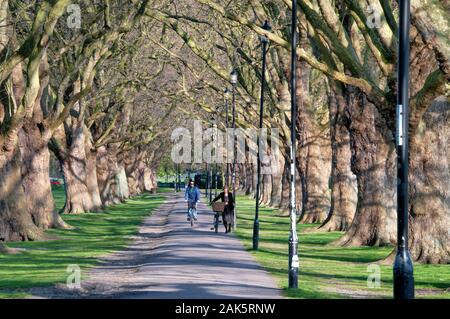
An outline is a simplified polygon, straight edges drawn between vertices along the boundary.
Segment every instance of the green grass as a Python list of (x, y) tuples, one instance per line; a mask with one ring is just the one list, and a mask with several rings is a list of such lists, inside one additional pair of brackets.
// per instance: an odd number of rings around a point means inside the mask
[(174, 188), (166, 187), (158, 187), (157, 189), (157, 193), (172, 193), (174, 192)]
[[(28, 288), (45, 286), (66, 282), (68, 274), (66, 270), (68, 265), (73, 264), (79, 265), (83, 273), (89, 268), (98, 263), (98, 258), (104, 255), (124, 248), (130, 241), (130, 236), (136, 234), (138, 227), (149, 213), (164, 202), (164, 197), (157, 195), (152, 196), (144, 195), (129, 200), (123, 204), (108, 207), (103, 213), (91, 213), (76, 215), (64, 215), (64, 221), (77, 228), (73, 230), (49, 230), (47, 234), (58, 237), (56, 240), (29, 242), (17, 242), (7, 244), (12, 248), (23, 248), (27, 250), (17, 254), (0, 254), (0, 298), (24, 297)], [(54, 197), (58, 209), (64, 205), (64, 189), (60, 187), (54, 189)]]
[[(290, 225), (289, 217), (280, 217), (277, 210), (263, 207), (260, 211), (260, 237), (259, 248), (257, 252), (252, 251), (259, 263), (265, 267), (275, 278), (287, 297), (294, 298), (352, 298), (356, 297), (387, 298), (392, 298), (392, 266), (380, 264), (382, 260), (392, 251), (392, 247), (332, 247), (327, 244), (341, 237), (343, 233), (339, 232), (320, 233), (316, 232), (305, 232), (306, 229), (318, 226), (298, 224), (300, 269), (299, 276), (299, 289), (288, 289), (288, 241)], [(446, 265), (430, 265), (416, 264), (414, 270), (416, 293), (417, 298), (450, 298), (450, 267)], [(248, 250), (252, 250), (252, 235), (255, 204), (254, 200), (244, 196), (238, 196), (238, 221), (237, 234)], [(367, 280), (369, 275), (368, 268), (369, 264), (376, 264), (380, 266), (381, 272), (381, 288), (368, 288)]]

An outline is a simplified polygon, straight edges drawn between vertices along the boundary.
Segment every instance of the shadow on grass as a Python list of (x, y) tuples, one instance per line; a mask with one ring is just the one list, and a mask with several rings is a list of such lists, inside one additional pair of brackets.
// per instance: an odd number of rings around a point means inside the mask
[[(284, 289), (285, 296), (295, 298), (348, 298), (353, 295), (360, 296), (359, 287), (366, 287), (369, 273), (367, 269), (368, 264), (381, 262), (391, 251), (393, 247), (338, 247), (327, 245), (342, 236), (343, 232), (302, 232), (313, 227), (317, 227), (317, 224), (297, 224), (299, 243), (298, 251), (300, 260), (299, 289), (287, 289), (288, 265), (288, 242), (290, 227), (288, 217), (279, 217), (276, 209), (265, 208), (260, 210), (260, 242), (258, 251), (252, 251), (254, 209), (253, 200), (240, 196), (238, 200), (238, 225), (237, 234), (247, 248), (263, 266), (266, 270), (277, 277), (279, 286)], [(416, 290), (439, 289), (437, 295), (442, 298), (450, 298), (450, 267), (446, 265), (426, 265), (416, 264), (414, 269)], [(392, 265), (381, 265), (383, 287), (390, 292), (385, 295), (391, 297), (392, 281)], [(331, 291), (324, 291), (328, 288), (346, 292), (342, 295)]]
[[(136, 234), (139, 226), (145, 217), (149, 216), (152, 211), (164, 202), (165, 197), (160, 195), (145, 195), (128, 200), (126, 203), (111, 206), (101, 213), (72, 215), (63, 215), (64, 220), (76, 228), (72, 230), (50, 230), (46, 233), (57, 236), (56, 240), (36, 242), (19, 242), (9, 243), (9, 247), (26, 249), (20, 254), (0, 254), (0, 284), (1, 290), (11, 290), (52, 285), (59, 282), (65, 282), (68, 275), (66, 271), (68, 265), (75, 264), (84, 270), (97, 264), (99, 257), (124, 248), (130, 243), (130, 237)], [(61, 189), (54, 189), (57, 205), (61, 205)], [(0, 290), (0, 297), (9, 296), (11, 292), (3, 294)]]

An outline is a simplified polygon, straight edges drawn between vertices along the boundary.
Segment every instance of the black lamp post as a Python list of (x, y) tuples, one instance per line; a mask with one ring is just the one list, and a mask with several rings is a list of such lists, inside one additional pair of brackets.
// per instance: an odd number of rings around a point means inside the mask
[(298, 250), (298, 240), (296, 226), (296, 202), (295, 181), (296, 159), (296, 120), (297, 116), (296, 87), (296, 74), (297, 56), (296, 52), (297, 44), (297, 1), (293, 0), (292, 5), (291, 41), (291, 123), (290, 134), (291, 134), (290, 157), (290, 223), (291, 225), (289, 241), (289, 288), (298, 288), (298, 276), (299, 262), (297, 250)]
[[(229, 92), (228, 88), (225, 88), (224, 92), (225, 102), (225, 107), (226, 117), (225, 121), (226, 125), (226, 129), (228, 129), (229, 123), (229, 113), (228, 100)], [(226, 176), (225, 180), (225, 184), (228, 188), (229, 184), (229, 172), (228, 153), (228, 148), (226, 148), (227, 150), (227, 154), (226, 159), (227, 157), (226, 166), (226, 171), (225, 176)]]
[(233, 153), (234, 153), (233, 157), (232, 180), (232, 184), (234, 200), (235, 202), (233, 206), (234, 208), (233, 216), (234, 216), (233, 228), (236, 229), (237, 225), (236, 226), (237, 221), (236, 210), (237, 199), (236, 188), (236, 164), (237, 150), (235, 130), (236, 129), (235, 116), (236, 89), (237, 79), (237, 74), (236, 70), (232, 70), (230, 77), (230, 82), (232, 85), (232, 116), (233, 138)]
[[(256, 203), (254, 223), (253, 232), (253, 250), (257, 250), (259, 245), (259, 205), (260, 189), (261, 171), (260, 146), (261, 148), (260, 138), (261, 130), (263, 126), (264, 99), (265, 80), (266, 66), (266, 58), (268, 39), (265, 35), (261, 37), (262, 51), (262, 63), (261, 86), (260, 106), (259, 123), (259, 127), (260, 131), (257, 136), (257, 146), (258, 150), (257, 157), (257, 170), (256, 197)], [(270, 31), (270, 25), (266, 20), (262, 29)]]
[(398, 70), (397, 115), (397, 174), (398, 178), (397, 189), (397, 223), (398, 227), (397, 236), (397, 251), (393, 269), (394, 275), (394, 299), (414, 299), (414, 287), (413, 266), (408, 247), (408, 172), (409, 168), (408, 151), (409, 146), (408, 127), (409, 103), (409, 40), (410, 18), (410, 0), (400, 0), (399, 5), (399, 37)]
[(212, 202), (212, 195), (213, 179), (213, 166), (214, 165), (210, 164), (209, 176), (210, 176), (209, 198), (209, 202)]
[[(210, 178), (209, 196), (209, 202), (212, 202), (212, 197), (213, 179), (213, 169), (214, 167), (212, 162), (211, 161), (209, 173)], [(213, 125), (213, 129), (211, 133), (212, 143), (214, 151), (214, 155), (216, 155), (216, 150), (214, 146), (214, 127)], [(211, 118), (212, 121), (215, 119)]]
[(180, 172), (180, 164), (177, 164), (177, 191), (178, 193), (181, 189), (181, 185)]
[(209, 181), (209, 176), (208, 163), (204, 164), (206, 165), (206, 182), (205, 193), (205, 197), (208, 197)]
[(214, 197), (218, 196), (217, 195), (218, 177), (218, 165), (217, 161), (219, 153), (218, 150), (219, 146), (220, 147), (218, 143), (219, 142), (218, 137), (218, 119), (217, 106), (216, 108), (216, 113), (214, 119), (214, 128), (213, 135), (214, 133), (216, 134), (216, 138), (217, 144), (215, 147), (216, 157), (215, 165), (214, 184)]

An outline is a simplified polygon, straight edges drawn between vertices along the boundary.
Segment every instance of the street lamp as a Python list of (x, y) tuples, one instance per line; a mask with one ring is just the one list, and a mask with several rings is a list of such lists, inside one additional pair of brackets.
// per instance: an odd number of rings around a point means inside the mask
[(408, 153), (409, 143), (408, 130), (409, 96), (409, 39), (410, 17), (410, 0), (400, 0), (399, 5), (399, 38), (398, 71), (397, 114), (397, 174), (398, 178), (397, 189), (397, 251), (393, 269), (394, 281), (394, 299), (414, 299), (414, 287), (413, 266), (408, 247), (408, 174), (409, 166)]
[(236, 129), (235, 116), (236, 89), (237, 79), (237, 73), (234, 68), (230, 75), (230, 82), (232, 85), (232, 116), (233, 138), (233, 157), (232, 180), (232, 184), (234, 200), (235, 202), (233, 206), (234, 208), (233, 215), (234, 217), (233, 228), (236, 229), (237, 218), (236, 215), (237, 196), (236, 191), (236, 164), (237, 150), (235, 130)]
[(217, 197), (218, 176), (218, 163), (217, 163), (219, 152), (218, 150), (220, 146), (218, 142), (219, 142), (218, 129), (218, 118), (217, 105), (216, 107), (216, 113), (214, 119), (214, 128), (213, 135), (215, 132), (216, 136), (216, 140), (215, 151), (216, 157), (215, 166), (214, 185), (214, 189), (215, 187), (214, 193), (214, 197)]
[[(261, 86), (260, 106), (259, 123), (259, 127), (260, 131), (257, 136), (257, 146), (258, 150), (257, 157), (257, 172), (256, 195), (256, 203), (254, 223), (253, 232), (253, 250), (257, 250), (259, 243), (259, 201), (260, 191), (261, 169), (261, 161), (260, 156), (261, 148), (260, 138), (261, 130), (263, 126), (264, 98), (265, 79), (266, 67), (266, 58), (268, 39), (266, 36), (261, 36), (262, 52), (262, 63)], [(268, 20), (264, 22), (263, 29), (269, 31), (270, 27)]]
[[(212, 202), (212, 197), (213, 179), (213, 164), (211, 161), (209, 173), (210, 178), (209, 197), (209, 202)], [(214, 143), (214, 124), (211, 132), (212, 144), (214, 152), (215, 157), (217, 155)], [(212, 118), (211, 116), (211, 122), (215, 121), (214, 120), (213, 116)], [(211, 152), (211, 156), (213, 155)]]
[(210, 175), (209, 192), (209, 202), (212, 202), (212, 196), (213, 180), (213, 166), (214, 165), (210, 164), (209, 177)]
[(206, 182), (205, 193), (205, 197), (208, 198), (209, 181), (209, 176), (208, 163), (205, 163), (206, 167)]
[(180, 164), (177, 164), (177, 192), (181, 191), (181, 186), (180, 171)]
[(289, 288), (298, 288), (298, 271), (299, 267), (298, 250), (298, 240), (296, 226), (296, 196), (295, 187), (296, 153), (296, 120), (297, 116), (296, 85), (296, 78), (297, 56), (296, 52), (297, 44), (297, 0), (292, 0), (292, 12), (291, 35), (291, 115), (290, 132), (291, 136), (290, 155), (290, 222), (289, 253)]
[[(228, 88), (225, 88), (224, 93), (225, 102), (226, 118), (225, 122), (226, 124), (226, 130), (228, 129), (229, 121), (229, 111), (228, 104), (229, 92)], [(226, 148), (227, 150), (226, 159), (227, 157), (226, 166), (226, 172), (225, 177), (226, 175), (225, 184), (228, 188), (229, 184), (229, 172), (228, 153), (228, 148)]]

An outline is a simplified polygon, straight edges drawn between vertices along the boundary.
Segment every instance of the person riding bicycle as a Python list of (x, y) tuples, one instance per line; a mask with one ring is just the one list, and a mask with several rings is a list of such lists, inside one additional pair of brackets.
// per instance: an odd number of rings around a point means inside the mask
[(185, 195), (185, 199), (188, 203), (188, 211), (187, 220), (190, 221), (189, 210), (189, 209), (193, 208), (193, 214), (194, 220), (197, 220), (197, 212), (196, 207), (198, 202), (200, 198), (200, 192), (197, 186), (195, 186), (194, 181), (190, 178), (188, 187), (186, 188)]

